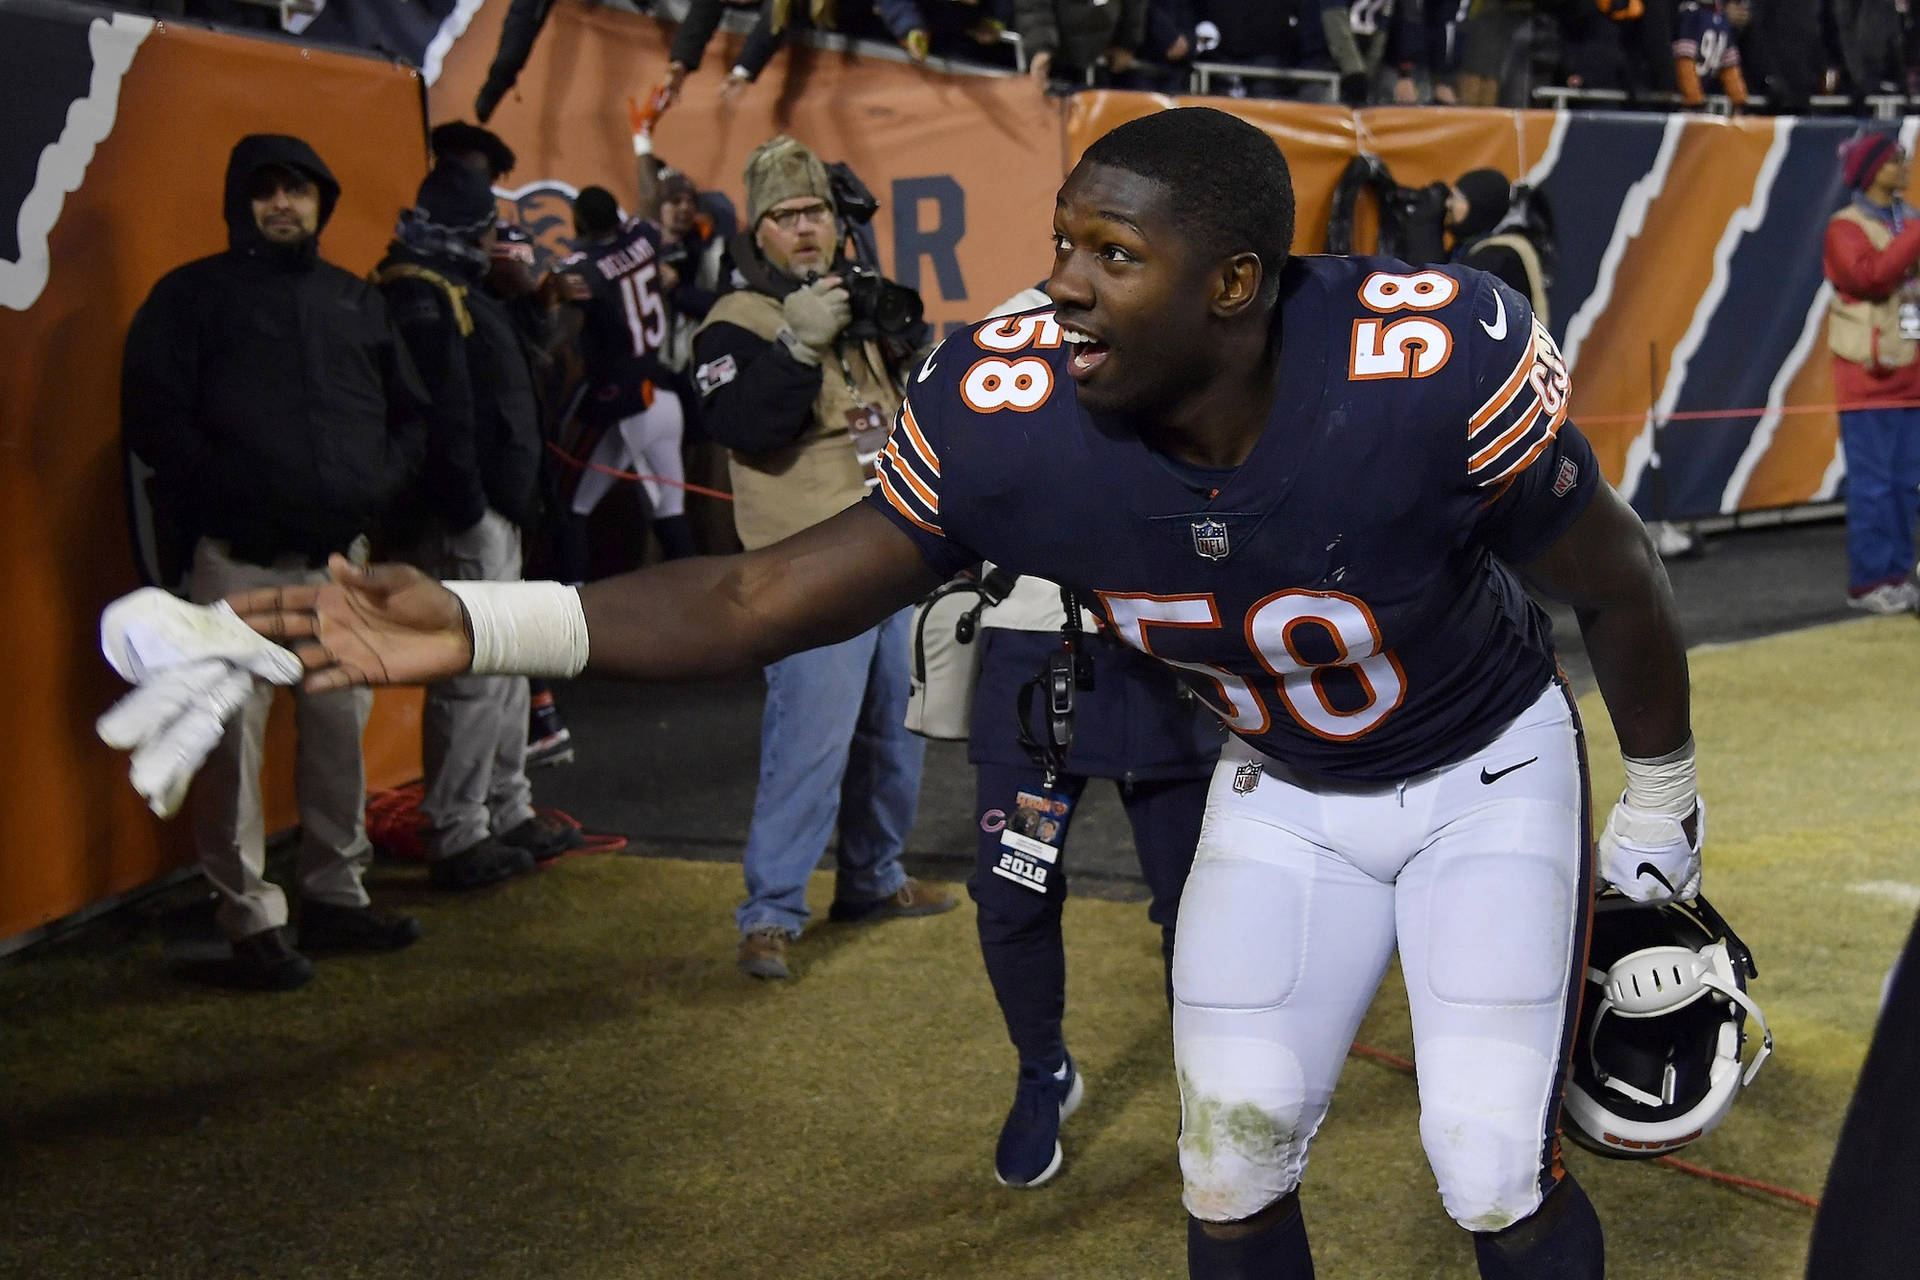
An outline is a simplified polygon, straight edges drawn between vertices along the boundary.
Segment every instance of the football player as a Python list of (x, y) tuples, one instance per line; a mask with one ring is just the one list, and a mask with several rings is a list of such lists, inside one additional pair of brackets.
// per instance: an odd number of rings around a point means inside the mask
[[(1695, 789), (1686, 660), (1667, 581), (1637, 517), (1605, 481), (1569, 415), (1565, 365), (1524, 299), (1489, 276), (1456, 266), (1414, 270), (1394, 260), (1289, 256), (1294, 208), (1285, 160), (1265, 133), (1224, 113), (1191, 107), (1134, 120), (1093, 143), (1067, 178), (1054, 208), (1049, 308), (979, 324), (946, 340), (915, 375), (870, 500), (783, 542), (737, 557), (679, 561), (576, 590), (553, 584), (436, 583), (405, 567), (334, 565), (334, 585), (243, 594), (230, 603), (258, 633), (295, 645), (310, 689), (434, 680), (470, 669), (674, 679), (738, 670), (859, 632), (981, 558), (1081, 590), (1126, 641), (1176, 668), (1237, 735), (1222, 754), (1177, 928), (1174, 1029), (1191, 1276), (1309, 1277), (1313, 1272), (1297, 1187), (1355, 1031), (1397, 945), (1411, 1003), (1425, 1146), (1447, 1212), (1469, 1232), (1482, 1277), (1581, 1280), (1603, 1274), (1600, 1223), (1559, 1157), (1558, 1118), (1594, 883), (1580, 722), (1555, 664), (1549, 624), (1521, 581), (1573, 604), (1627, 763), (1628, 788), (1601, 837), (1598, 873), (1639, 900), (1697, 894), (1702, 811)], [(150, 782), (192, 755), (193, 721), (209, 714), (177, 652), (265, 669), (242, 623), (206, 610), (191, 643), (158, 615), (102, 622), (109, 644), (146, 682), (106, 731)]]
[(570, 286), (564, 295), (580, 309), (580, 345), (589, 384), (579, 410), (588, 465), (575, 484), (570, 510), (581, 524), (611, 488), (615, 470), (631, 465), (641, 470), (653, 528), (666, 559), (693, 554), (694, 546), (685, 513), (681, 448), (685, 414), (679, 398), (666, 381), (659, 360), (670, 329), (670, 297), (680, 284), (676, 270), (661, 260), (660, 232), (643, 218), (623, 218), (611, 193), (602, 187), (586, 187), (575, 198), (573, 212), (580, 248), (555, 269)]

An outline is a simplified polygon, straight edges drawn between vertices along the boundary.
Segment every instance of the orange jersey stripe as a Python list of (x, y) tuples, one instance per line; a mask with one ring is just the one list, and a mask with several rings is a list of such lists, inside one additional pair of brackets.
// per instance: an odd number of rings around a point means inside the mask
[(928, 532), (944, 538), (944, 531), (919, 517), (897, 494), (888, 478), (889, 468), (883, 466), (875, 470), (883, 496), (898, 512), (915, 525)]
[(1469, 435), (1479, 429), (1499, 414), (1514, 398), (1525, 384), (1535, 359), (1539, 337), (1537, 325), (1531, 334), (1529, 343), (1515, 369), (1506, 381), (1469, 421)]
[(939, 495), (915, 474), (905, 458), (898, 452), (898, 440), (890, 440), (882, 456), (890, 460), (904, 482), (924, 503), (930, 512), (937, 514), (939, 509)]
[(940, 466), (937, 456), (925, 439), (918, 427), (910, 404), (903, 404), (901, 422), (911, 446), (931, 474), (937, 478), (940, 474)]

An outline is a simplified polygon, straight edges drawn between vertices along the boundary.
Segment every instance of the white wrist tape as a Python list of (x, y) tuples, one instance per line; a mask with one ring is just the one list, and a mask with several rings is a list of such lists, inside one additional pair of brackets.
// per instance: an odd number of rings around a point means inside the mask
[(1654, 759), (1623, 757), (1626, 779), (1624, 799), (1626, 804), (1641, 813), (1681, 819), (1692, 813), (1698, 801), (1695, 743), (1690, 736), (1686, 743), (1675, 751)]
[(566, 679), (579, 673), (587, 663), (589, 648), (587, 626), (577, 589), (557, 582), (491, 582), (462, 580), (442, 583), (461, 600), (471, 628), (473, 641), (472, 675), (519, 675)]
[(653, 155), (654, 145), (650, 133), (634, 133), (632, 137), (634, 153), (638, 158)]

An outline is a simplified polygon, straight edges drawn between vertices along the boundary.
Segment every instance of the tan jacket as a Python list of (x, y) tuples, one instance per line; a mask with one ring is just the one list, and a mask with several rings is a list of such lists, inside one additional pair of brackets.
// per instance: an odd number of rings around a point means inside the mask
[[(1914, 364), (1920, 345), (1900, 334), (1899, 313), (1902, 300), (1910, 295), (1906, 289), (1897, 288), (1881, 300), (1852, 300), (1836, 287), (1829, 303), (1828, 341), (1832, 355), (1870, 369), (1899, 369)], [(1877, 252), (1884, 252), (1893, 241), (1893, 233), (1885, 224), (1850, 205), (1837, 212), (1831, 221), (1847, 221), (1861, 228)]]
[[(874, 407), (889, 426), (901, 403), (877, 345), (842, 343), (838, 349), (847, 367), (830, 351), (823, 360), (822, 383), (808, 430), (793, 445), (763, 454), (729, 453), (735, 525), (743, 546), (749, 550), (768, 545), (836, 514), (862, 499), (873, 477), (873, 458), (860, 459), (849, 426), (848, 414), (864, 404)], [(764, 294), (742, 289), (722, 296), (709, 313), (704, 324), (730, 323), (770, 342), (775, 340), (784, 323), (780, 301)]]

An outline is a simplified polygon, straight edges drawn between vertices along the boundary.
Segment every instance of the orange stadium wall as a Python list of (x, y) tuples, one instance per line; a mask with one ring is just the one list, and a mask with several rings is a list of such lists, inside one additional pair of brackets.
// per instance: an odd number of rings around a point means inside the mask
[[(35, 52), (31, 63), (47, 72), (18, 91), (5, 151), (26, 158), (32, 189), (8, 190), (19, 243), (0, 247), (0, 496), (0, 558), (10, 615), (0, 634), (0, 668), (13, 674), (0, 739), (0, 944), (191, 861), (186, 821), (155, 820), (126, 780), (127, 759), (97, 742), (91, 724), (125, 688), (98, 654), (97, 619), (107, 601), (139, 584), (127, 525), (118, 429), (119, 356), (130, 318), (155, 281), (177, 264), (225, 248), (221, 192), (228, 149), (246, 132), (286, 132), (308, 139), (340, 178), (344, 194), (322, 240), (325, 257), (356, 272), (372, 267), (426, 166), (421, 91), (417, 72), (387, 63), (119, 15), (110, 19), (52, 7), (0, 11), (0, 38)], [(378, 787), (419, 775), (419, 695), (408, 691), (380, 695), (368, 736), (368, 778)], [(292, 825), (291, 714), (285, 706), (272, 719), (267, 791), (270, 828)]]

